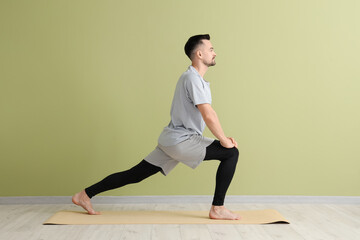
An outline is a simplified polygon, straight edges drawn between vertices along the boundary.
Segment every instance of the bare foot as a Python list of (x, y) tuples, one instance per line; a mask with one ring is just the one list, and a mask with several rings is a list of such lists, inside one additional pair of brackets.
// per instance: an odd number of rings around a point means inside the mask
[(82, 191), (76, 194), (72, 197), (72, 202), (77, 205), (82, 207), (83, 208), (91, 215), (99, 215), (100, 213), (101, 212), (96, 212), (93, 208), (90, 199), (86, 193), (85, 190), (82, 190)]
[(241, 218), (238, 214), (234, 213), (227, 209), (223, 206), (212, 206), (210, 211), (209, 214), (210, 219), (227, 220), (238, 220)]

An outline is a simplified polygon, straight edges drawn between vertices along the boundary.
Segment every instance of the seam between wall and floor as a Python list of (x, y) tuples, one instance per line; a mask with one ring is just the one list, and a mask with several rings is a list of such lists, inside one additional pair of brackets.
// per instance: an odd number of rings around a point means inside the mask
[[(230, 195), (226, 197), (226, 204), (257, 203), (292, 204), (360, 204), (360, 196), (312, 196), (282, 195)], [(199, 203), (208, 203), (212, 201), (212, 196), (208, 195), (177, 195), (165, 196), (98, 196), (92, 199), (93, 204), (165, 204), (169, 203), (171, 204), (180, 203), (184, 204)], [(19, 196), (13, 197), (11, 196), (7, 197), (0, 197), (0, 205), (35, 204), (71, 204), (71, 196)]]

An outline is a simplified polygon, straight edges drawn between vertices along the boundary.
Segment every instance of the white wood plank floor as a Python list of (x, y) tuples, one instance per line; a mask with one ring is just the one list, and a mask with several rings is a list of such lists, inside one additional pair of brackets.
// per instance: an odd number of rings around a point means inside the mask
[[(67, 225), (63, 226), (49, 225), (42, 225), (42, 223), (56, 212), (63, 210), (82, 210), (77, 206), (65, 204), (61, 205), (0, 205), (0, 240), (73, 240), (101, 240), (105, 239), (118, 240), (145, 240), (149, 239), (156, 240), (232, 240), (236, 239), (245, 240), (273, 240), (277, 239), (288, 240), (360, 240), (360, 205), (352, 204), (230, 204), (226, 206), (233, 210), (262, 209), (276, 209), (292, 223), (290, 224), (248, 225), (123, 225)], [(120, 205), (106, 204), (93, 206), (99, 211), (114, 210), (208, 210), (209, 205), (205, 204), (124, 204)]]

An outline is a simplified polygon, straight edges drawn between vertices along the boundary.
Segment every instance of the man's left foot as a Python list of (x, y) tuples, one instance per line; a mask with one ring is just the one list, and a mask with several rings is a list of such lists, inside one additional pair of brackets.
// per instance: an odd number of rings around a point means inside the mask
[(225, 220), (238, 220), (242, 218), (238, 215), (239, 214), (234, 213), (227, 209), (223, 206), (212, 206), (210, 210), (209, 215), (210, 219)]

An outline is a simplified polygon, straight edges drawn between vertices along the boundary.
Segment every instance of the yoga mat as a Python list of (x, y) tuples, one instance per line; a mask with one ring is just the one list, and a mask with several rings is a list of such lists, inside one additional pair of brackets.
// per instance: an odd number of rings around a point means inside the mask
[(105, 211), (101, 212), (101, 215), (90, 215), (84, 212), (68, 211), (62, 211), (58, 212), (42, 224), (49, 225), (87, 225), (110, 224), (258, 224), (281, 223), (289, 223), (277, 210), (268, 209), (266, 210), (257, 210), (233, 211), (237, 213), (242, 217), (240, 220), (213, 220), (208, 218), (208, 211)]

